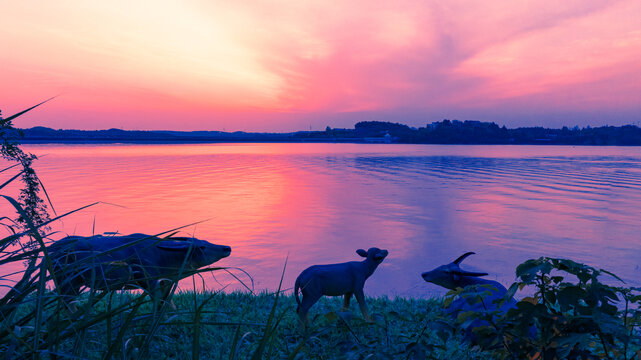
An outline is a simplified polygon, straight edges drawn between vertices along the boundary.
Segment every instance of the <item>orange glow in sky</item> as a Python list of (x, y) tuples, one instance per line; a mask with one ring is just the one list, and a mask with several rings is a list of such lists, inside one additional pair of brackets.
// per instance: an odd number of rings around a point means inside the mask
[(3, 29), (0, 33), (0, 107), (6, 116), (59, 93), (61, 97), (19, 120), (18, 127), (45, 126), (56, 128), (100, 129), (104, 128), (202, 130), (288, 131), (352, 126), (356, 121), (385, 120), (419, 126), (446, 118), (492, 121), (512, 127), (527, 125), (551, 126), (618, 125), (641, 122), (641, 4), (638, 0), (498, 1), (467, 0), (375, 1), (358, 0), (345, 2), (275, 0), (269, 1), (114, 1), (92, 2), (80, 1), (18, 1), (3, 3), (0, 13)]

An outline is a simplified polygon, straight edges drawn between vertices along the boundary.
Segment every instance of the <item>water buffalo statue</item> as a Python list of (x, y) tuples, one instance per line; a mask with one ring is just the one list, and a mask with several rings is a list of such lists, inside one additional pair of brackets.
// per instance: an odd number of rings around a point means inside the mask
[(141, 288), (153, 296), (165, 298), (172, 287), (166, 285), (193, 274), (196, 269), (209, 265), (231, 254), (230, 246), (216, 245), (199, 239), (186, 237), (171, 237), (166, 239), (144, 234), (133, 234), (125, 236), (107, 236), (97, 235), (88, 237), (76, 236), (69, 236), (54, 242), (47, 247), (53, 271), (52, 276), (60, 292), (68, 301), (70, 297), (78, 295), (82, 286), (104, 291)]
[[(473, 272), (462, 270), (459, 265), (466, 258), (475, 252), (467, 252), (452, 262), (438, 267), (428, 272), (422, 273), (422, 277), (426, 282), (430, 282), (450, 290), (458, 288), (465, 288), (471, 286), (464, 294), (453, 301), (445, 311), (453, 318), (456, 319), (459, 313), (468, 311), (483, 312), (497, 311), (499, 314), (503, 314), (516, 306), (516, 301), (512, 297), (505, 299), (507, 290), (503, 285), (496, 281), (481, 278), (481, 276), (485, 276), (489, 273), (479, 272)], [(480, 326), (485, 326), (489, 325), (486, 321), (480, 320), (476, 320), (469, 323), (464, 329), (466, 339), (474, 341), (473, 329)], [(473, 285), (479, 285), (474, 288)]]
[[(323, 295), (332, 296), (344, 296), (344, 310), (349, 306), (351, 295), (355, 296), (365, 320), (371, 321), (365, 301), (363, 289), (365, 281), (373, 274), (377, 267), (388, 256), (388, 251), (375, 248), (370, 248), (369, 250), (359, 249), (355, 252), (366, 260), (324, 265), (314, 265), (304, 270), (298, 277), (295, 282), (294, 294), (298, 305), (297, 311), (304, 329), (309, 323), (307, 315), (309, 310)], [(302, 302), (298, 296), (299, 289), (303, 296)]]

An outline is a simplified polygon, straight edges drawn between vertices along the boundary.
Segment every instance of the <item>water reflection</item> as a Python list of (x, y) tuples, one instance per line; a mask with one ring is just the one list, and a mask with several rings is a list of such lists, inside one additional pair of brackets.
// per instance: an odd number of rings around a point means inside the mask
[[(494, 279), (510, 283), (515, 266), (526, 259), (545, 255), (567, 257), (616, 272), (632, 285), (638, 285), (640, 252), (638, 204), (641, 199), (641, 149), (616, 147), (453, 146), (330, 144), (211, 144), (197, 145), (32, 145), (26, 150), (46, 155), (35, 164), (59, 214), (97, 200), (119, 206), (103, 204), (69, 217), (55, 225), (56, 239), (67, 234), (87, 235), (111, 231), (127, 234), (136, 232), (155, 233), (202, 220), (210, 220), (183, 229), (184, 233), (233, 247), (233, 254), (216, 265), (239, 267), (251, 273), (258, 289), (276, 289), (286, 256), (290, 256), (284, 286), (290, 287), (298, 273), (310, 264), (358, 260), (355, 249), (375, 246), (388, 249), (391, 253), (367, 284), (367, 293), (381, 295), (424, 296), (440, 292), (434, 285), (423, 283), (419, 273), (451, 260), (468, 250), (479, 254), (465, 261), (468, 269), (489, 271)], [(221, 283), (232, 282), (230, 277), (216, 276)], [(213, 279), (207, 278), (211, 287), (220, 287)], [(3, 215), (11, 210), (2, 203)]]

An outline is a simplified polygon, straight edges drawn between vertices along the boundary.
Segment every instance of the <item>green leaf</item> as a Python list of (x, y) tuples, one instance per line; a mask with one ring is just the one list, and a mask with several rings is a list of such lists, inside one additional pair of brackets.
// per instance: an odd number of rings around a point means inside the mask
[(557, 299), (561, 307), (561, 311), (568, 311), (579, 306), (579, 300), (583, 299), (587, 296), (587, 292), (578, 286), (569, 286), (559, 290)]

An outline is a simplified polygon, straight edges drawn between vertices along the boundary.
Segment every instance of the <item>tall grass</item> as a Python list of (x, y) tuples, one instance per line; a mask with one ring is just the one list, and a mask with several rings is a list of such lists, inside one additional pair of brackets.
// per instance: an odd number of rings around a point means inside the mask
[[(28, 229), (27, 220), (39, 226), (49, 220), (49, 215), (45, 201), (40, 196), (41, 190), (45, 195), (48, 201), (49, 197), (44, 187), (32, 166), (33, 161), (38, 158), (34, 155), (23, 151), (20, 147), (20, 143), (19, 139), (22, 135), (22, 131), (14, 127), (12, 121), (16, 118), (28, 112), (53, 99), (54, 98), (50, 98), (25, 110), (5, 118), (0, 115), (0, 155), (3, 159), (18, 163), (2, 171), (7, 170), (15, 166), (20, 166), (21, 170), (15, 177), (8, 180), (3, 186), (13, 181), (19, 177), (22, 182), (20, 194), (17, 200), (23, 207), (23, 214), (20, 214), (17, 220), (17, 224), (22, 225), (23, 229)], [(49, 230), (45, 225), (41, 230)], [(55, 211), (50, 201), (51, 209)]]
[[(164, 327), (172, 323), (172, 319), (185, 315), (186, 310), (192, 318), (192, 322), (182, 322), (182, 327), (192, 327), (191, 338), (195, 339), (192, 358), (198, 359), (200, 354), (198, 340), (204, 326), (212, 325), (211, 322), (203, 322), (203, 317), (206, 313), (204, 307), (216, 294), (211, 294), (203, 300), (195, 301), (192, 306), (175, 311), (165, 302), (159, 303), (157, 298), (143, 291), (132, 294), (96, 291), (92, 285), (79, 299), (73, 301), (73, 311), (67, 304), (69, 299), (58, 291), (68, 279), (61, 280), (62, 284), (55, 283), (57, 278), (51, 276), (53, 269), (47, 250), (48, 240), (39, 234), (38, 227), (28, 220), (30, 229), (23, 233), (17, 233), (0, 240), (0, 266), (17, 265), (27, 262), (24, 271), (12, 275), (18, 278), (0, 301), (0, 352), (8, 359), (15, 357), (22, 358), (102, 358), (145, 359), (150, 357), (150, 350), (155, 342), (159, 341)], [(211, 271), (225, 271), (225, 268), (211, 267), (189, 272), (184, 265), (175, 279), (168, 279), (173, 282), (168, 298), (172, 298), (177, 289), (177, 280), (185, 275), (193, 275)], [(37, 246), (15, 246), (28, 236), (35, 238)], [(24, 211), (15, 199), (3, 195), (19, 212)], [(240, 322), (216, 322), (216, 326), (238, 326)], [(82, 260), (89, 262), (98, 261), (106, 252)], [(49, 283), (53, 283), (53, 289), (46, 289)], [(6, 280), (10, 274), (0, 275)], [(96, 338), (95, 334), (100, 334), (104, 339)], [(92, 346), (100, 342), (105, 346)], [(133, 242), (124, 246), (134, 246)]]

